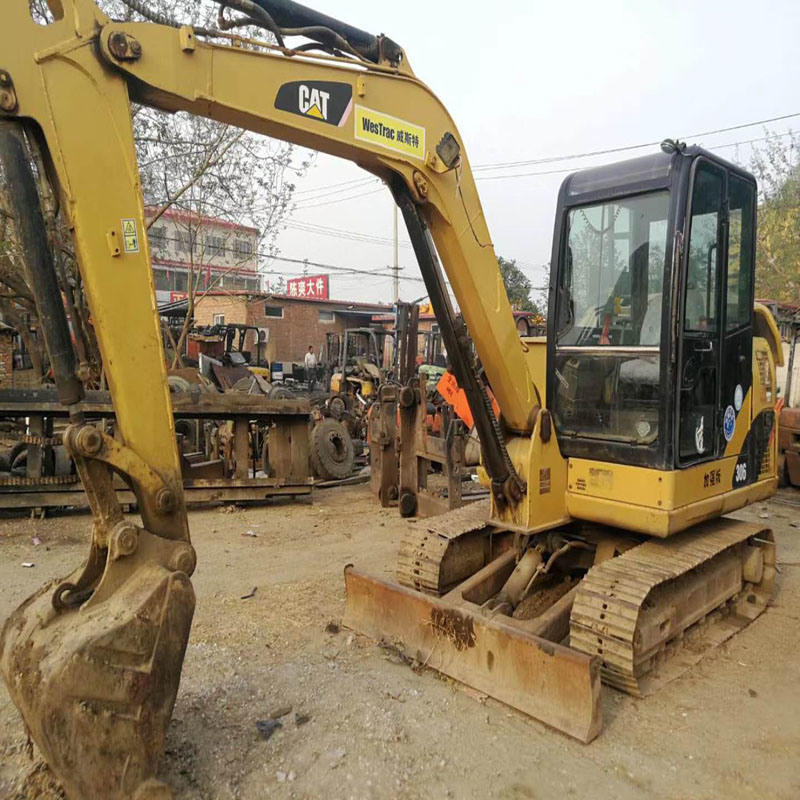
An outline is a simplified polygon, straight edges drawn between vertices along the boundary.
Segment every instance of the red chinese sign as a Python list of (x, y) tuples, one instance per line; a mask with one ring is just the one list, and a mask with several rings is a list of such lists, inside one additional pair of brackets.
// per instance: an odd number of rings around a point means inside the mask
[(287, 281), (287, 292), (288, 296), (292, 297), (316, 299), (329, 299), (329, 276), (327, 275), (310, 276), (299, 278), (291, 279)]

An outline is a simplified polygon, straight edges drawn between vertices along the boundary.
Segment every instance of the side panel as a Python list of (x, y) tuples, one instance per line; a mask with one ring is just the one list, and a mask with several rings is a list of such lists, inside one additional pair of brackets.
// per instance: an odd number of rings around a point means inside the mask
[(770, 457), (761, 463), (773, 465), (763, 470), (753, 482), (734, 488), (738, 457), (731, 457), (679, 470), (662, 471), (581, 459), (570, 459), (567, 495), (567, 510), (574, 519), (588, 520), (660, 537), (669, 536), (703, 520), (728, 513), (773, 495), (778, 487), (775, 469), (775, 436), (767, 434), (767, 452)]

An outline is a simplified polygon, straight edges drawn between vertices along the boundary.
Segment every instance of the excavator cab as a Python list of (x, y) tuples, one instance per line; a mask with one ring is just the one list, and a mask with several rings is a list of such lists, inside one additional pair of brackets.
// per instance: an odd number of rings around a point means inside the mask
[(679, 468), (721, 457), (736, 426), (724, 421), (728, 405), (737, 412), (749, 410), (752, 369), (753, 294), (756, 187), (754, 179), (735, 166), (697, 148), (678, 149), (574, 174), (561, 188), (554, 240), (553, 263), (558, 265), (551, 295), (549, 339), (550, 395), (563, 455), (584, 458), (602, 445), (604, 460), (663, 469)]
[[(668, 472), (694, 470), (701, 487), (712, 495), (745, 488), (772, 473), (770, 442), (774, 439), (774, 390), (769, 370), (758, 371), (758, 347), (754, 357), (753, 336), (771, 336), (767, 316), (754, 309), (756, 182), (746, 171), (702, 149), (666, 141), (660, 153), (574, 173), (561, 186), (555, 226), (552, 262), (556, 266), (550, 292), (547, 399), (563, 457)], [(675, 506), (681, 505), (678, 495), (668, 499)], [(582, 492), (577, 480), (572, 491)]]

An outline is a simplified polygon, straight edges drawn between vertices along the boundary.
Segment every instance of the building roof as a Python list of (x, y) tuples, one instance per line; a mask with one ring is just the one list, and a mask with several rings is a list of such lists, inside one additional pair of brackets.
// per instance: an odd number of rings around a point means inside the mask
[(204, 292), (203, 297), (223, 296), (228, 297), (241, 297), (257, 301), (273, 301), (299, 303), (309, 303), (321, 305), (334, 305), (344, 308), (351, 308), (364, 311), (371, 310), (375, 313), (393, 309), (391, 304), (376, 302), (372, 303), (344, 300), (317, 298), (301, 297), (269, 292), (256, 292), (248, 290), (232, 290), (228, 291), (224, 290)]
[[(536, 319), (541, 316), (535, 312), (525, 311), (511, 309), (515, 320), (522, 318), (529, 319)], [(380, 316), (375, 316), (373, 321), (380, 322), (393, 322), (395, 318), (394, 310), (391, 313)], [(421, 313), (419, 316), (419, 320), (434, 321), (436, 320), (435, 314), (425, 314)]]
[[(280, 294), (242, 290), (218, 291), (202, 292), (202, 297), (195, 298), (197, 304), (208, 298), (220, 297), (231, 298), (240, 298), (246, 302), (251, 301), (289, 303), (300, 303), (315, 304), (321, 306), (332, 306), (344, 313), (359, 315), (367, 315), (371, 317), (377, 313), (386, 312), (393, 308), (390, 304), (380, 303), (367, 303), (343, 300), (315, 298), (304, 298)], [(184, 299), (179, 301), (159, 305), (159, 312), (161, 316), (185, 316), (188, 310), (188, 300)]]
[[(170, 208), (164, 212), (161, 216), (166, 219), (170, 219), (174, 221), (201, 224), (205, 224), (211, 227), (224, 228), (235, 231), (257, 235), (259, 231), (257, 228), (242, 225), (218, 218), (208, 216), (182, 210), (183, 209)], [(145, 209), (145, 214), (148, 218), (154, 216), (159, 209), (154, 206), (147, 206)]]
[(255, 294), (253, 293), (241, 292), (245, 294), (250, 294), (259, 299), (272, 300), (283, 302), (315, 303), (324, 305), (328, 304), (355, 309), (363, 311), (371, 310), (377, 312), (393, 308), (392, 304), (382, 303), (369, 303), (345, 300), (299, 297), (284, 294), (268, 293)]
[(783, 310), (794, 312), (800, 311), (800, 305), (783, 301), (771, 299), (764, 299), (756, 298), (755, 302), (768, 306), (775, 306)]

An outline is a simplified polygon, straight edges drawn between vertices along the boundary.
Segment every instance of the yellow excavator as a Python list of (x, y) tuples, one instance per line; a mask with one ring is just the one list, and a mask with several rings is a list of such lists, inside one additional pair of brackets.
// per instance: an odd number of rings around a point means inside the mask
[[(2, 632), (2, 673), (32, 737), (71, 798), (164, 798), (171, 791), (155, 777), (176, 695), (195, 602), (190, 578), (196, 564), (184, 506), (131, 123), (131, 103), (201, 115), (351, 160), (386, 182), (402, 212), (456, 378), (468, 396), (492, 490), (491, 507), (416, 524), (399, 554), (397, 584), (346, 569), (347, 624), (372, 635), (397, 639), (408, 654), (586, 742), (600, 731), (600, 680), (638, 694), (672, 673), (704, 644), (717, 643), (760, 613), (772, 594), (776, 552), (770, 530), (720, 517), (776, 491), (775, 366), (782, 358), (776, 326), (767, 311), (753, 304), (756, 185), (750, 175), (707, 152), (668, 140), (656, 155), (576, 173), (563, 184), (556, 213), (547, 339), (519, 339), (461, 136), (441, 101), (415, 76), (401, 46), (286, 0), (226, 0), (214, 29), (177, 24), (157, 16), (145, 23), (112, 21), (89, 0), (47, 0), (49, 14), (32, 13), (29, 0), (5, 0), (0, 28), (0, 153), (60, 398), (71, 412), (65, 439), (90, 500), (93, 519), (87, 562), (67, 578), (45, 586), (11, 615)], [(70, 228), (118, 419), (118, 439), (85, 423), (80, 383), (30, 165), (32, 147)], [(123, 516), (112, 487), (112, 471), (123, 476), (138, 497), (139, 525)], [(496, 415), (468, 347), (467, 328), (501, 414)], [(254, 25), (271, 32), (263, 41), (242, 35)], [(445, 286), (445, 272), (464, 319), (456, 316)], [(401, 407), (414, 401), (414, 385), (399, 392)]]

